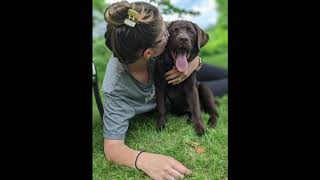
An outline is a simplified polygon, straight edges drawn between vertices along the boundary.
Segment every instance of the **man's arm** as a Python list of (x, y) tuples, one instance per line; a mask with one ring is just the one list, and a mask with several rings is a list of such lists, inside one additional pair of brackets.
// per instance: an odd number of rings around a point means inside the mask
[[(146, 152), (142, 152), (138, 158), (137, 163), (137, 168), (143, 171), (153, 179), (161, 180), (164, 179), (172, 179), (173, 177), (177, 179), (182, 178), (186, 175), (190, 175), (192, 172), (179, 162), (173, 158), (168, 156), (157, 154), (150, 153)], [(124, 140), (115, 140), (105, 139), (104, 144), (104, 151), (107, 159), (112, 161), (117, 164), (121, 165), (125, 165), (130, 167), (135, 168), (135, 161), (137, 156), (140, 151), (133, 150), (124, 144)]]
[(124, 144), (124, 140), (115, 140), (105, 139), (104, 144), (104, 152), (106, 156), (107, 159), (112, 161), (117, 164), (121, 165), (125, 165), (130, 167), (135, 168), (135, 160), (137, 156), (140, 151), (137, 151), (130, 148)]

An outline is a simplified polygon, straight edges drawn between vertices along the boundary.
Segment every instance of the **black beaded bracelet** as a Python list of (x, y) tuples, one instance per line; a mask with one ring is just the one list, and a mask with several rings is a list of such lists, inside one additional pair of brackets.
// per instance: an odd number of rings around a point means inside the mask
[(140, 170), (137, 166), (137, 160), (141, 153), (145, 152), (144, 151), (140, 151), (136, 158), (135, 163), (135, 168)]

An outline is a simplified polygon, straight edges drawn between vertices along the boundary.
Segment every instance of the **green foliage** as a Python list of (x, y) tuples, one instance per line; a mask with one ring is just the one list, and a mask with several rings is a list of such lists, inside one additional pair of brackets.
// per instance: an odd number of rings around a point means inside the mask
[(227, 1), (225, 0), (217, 0), (218, 6), (219, 17), (216, 25), (207, 29), (206, 31), (209, 35), (209, 40), (207, 44), (201, 49), (201, 55), (203, 58), (205, 62), (227, 68), (228, 64), (228, 24), (227, 20), (228, 16), (227, 10)]
[(100, 12), (104, 12), (104, 11), (107, 6), (107, 4), (103, 1), (105, 0), (93, 0), (93, 9), (98, 10)]

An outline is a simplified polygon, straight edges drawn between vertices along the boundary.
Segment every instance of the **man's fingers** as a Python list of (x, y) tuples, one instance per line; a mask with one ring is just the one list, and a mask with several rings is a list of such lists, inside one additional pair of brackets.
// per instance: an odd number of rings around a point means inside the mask
[(180, 163), (175, 163), (175, 166), (174, 164), (173, 168), (182, 174), (189, 175), (193, 172), (187, 168)]
[(184, 79), (180, 78), (176, 78), (174, 79), (169, 81), (168, 84), (171, 84), (171, 82), (173, 86), (174, 85), (181, 83)]
[(169, 76), (176, 73), (177, 72), (178, 72), (176, 68), (175, 67), (169, 71), (165, 73), (165, 76)]
[(170, 75), (166, 77), (167, 82), (168, 80), (172, 80), (178, 77), (179, 77), (180, 74), (179, 73), (175, 73), (175, 74)]
[(172, 170), (171, 168), (168, 172), (169, 174), (177, 179), (183, 179), (184, 177), (185, 176), (176, 170), (172, 168)]

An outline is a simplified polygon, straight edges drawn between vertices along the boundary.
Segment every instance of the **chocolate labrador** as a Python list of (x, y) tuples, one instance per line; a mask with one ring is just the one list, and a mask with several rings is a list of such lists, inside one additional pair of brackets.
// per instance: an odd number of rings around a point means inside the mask
[(166, 102), (166, 98), (168, 98), (172, 106), (172, 112), (178, 115), (188, 114), (188, 123), (192, 122), (196, 132), (199, 137), (205, 133), (205, 129), (201, 119), (201, 109), (210, 115), (208, 124), (212, 127), (216, 126), (218, 114), (217, 112), (213, 94), (209, 88), (203, 84), (197, 81), (196, 72), (194, 72), (186, 79), (182, 82), (176, 85), (168, 84), (165, 78), (165, 73), (170, 70), (175, 66), (178, 71), (183, 72), (187, 69), (190, 62), (199, 54), (200, 48), (204, 46), (208, 41), (209, 36), (197, 25), (189, 21), (178, 20), (180, 21), (174, 21), (167, 25), (170, 36), (166, 49), (157, 62), (155, 73), (155, 82), (157, 105), (159, 115), (159, 119), (157, 121), (157, 130), (162, 130), (165, 128)]

